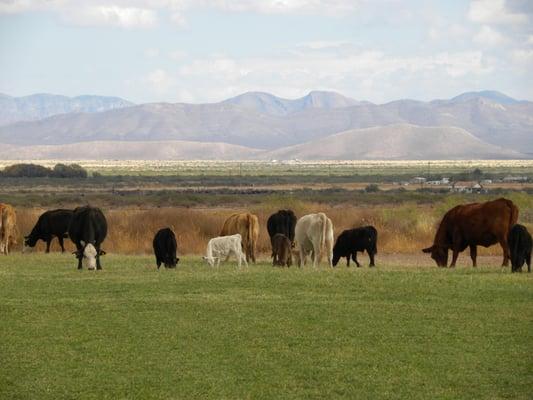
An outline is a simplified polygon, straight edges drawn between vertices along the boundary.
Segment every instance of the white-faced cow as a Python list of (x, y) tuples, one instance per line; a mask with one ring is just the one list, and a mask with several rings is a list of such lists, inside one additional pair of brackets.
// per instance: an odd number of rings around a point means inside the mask
[(154, 253), (156, 257), (156, 262), (158, 270), (163, 262), (165, 268), (175, 268), (179, 260), (176, 255), (177, 249), (177, 244), (175, 235), (173, 231), (169, 228), (163, 228), (158, 231), (155, 236), (153, 240), (153, 245)]
[(16, 244), (16, 214), (14, 209), (10, 204), (0, 203), (0, 254), (2, 253), (8, 256), (10, 247), (12, 244)]
[(248, 266), (245, 255), (242, 250), (242, 239), (240, 234), (235, 234), (233, 235), (216, 237), (209, 240), (207, 247), (206, 254), (203, 258), (212, 267), (218, 267), (221, 259), (227, 260), (230, 255), (235, 255), (238, 263), (238, 267), (240, 268), (243, 261), (246, 266)]
[(57, 237), (62, 251), (63, 253), (65, 251), (64, 244), (64, 238), (68, 237), (68, 230), (73, 213), (73, 210), (61, 209), (57, 209), (44, 212), (39, 218), (29, 235), (24, 237), (24, 243), (23, 252), (27, 251), (35, 246), (38, 240), (42, 240), (46, 242), (46, 253), (50, 253), (50, 244), (54, 237)]
[(313, 258), (313, 267), (317, 267), (320, 261), (322, 255), (325, 251), (327, 257), (328, 265), (332, 268), (332, 250), (334, 239), (332, 221), (323, 213), (304, 215), (297, 221), (295, 229), (295, 238), (296, 248), (298, 252), (298, 263), (299, 267), (306, 264), (307, 255), (311, 254)]
[(100, 256), (106, 253), (101, 249), (101, 245), (107, 234), (107, 222), (105, 216), (99, 208), (95, 208), (88, 206), (76, 208), (74, 211), (68, 233), (70, 238), (75, 245), (77, 250), (74, 253), (78, 261), (78, 269), (82, 269), (82, 262), (90, 270), (101, 269)]

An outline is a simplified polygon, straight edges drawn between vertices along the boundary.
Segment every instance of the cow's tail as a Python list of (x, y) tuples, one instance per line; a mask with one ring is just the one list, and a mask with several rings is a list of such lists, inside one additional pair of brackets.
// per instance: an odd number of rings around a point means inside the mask
[(377, 230), (373, 229), (372, 230), (372, 236), (373, 250), (374, 254), (376, 254), (378, 253), (377, 249), (377, 245), (378, 235)]
[(321, 248), (320, 250), (321, 252), (323, 248), (324, 250), (325, 245), (327, 229), (327, 216), (323, 213), (319, 213), (320, 218), (322, 223), (322, 234), (320, 244)]
[(249, 254), (253, 254), (253, 251), (255, 242), (253, 233), (254, 221), (253, 217), (251, 214), (247, 214), (248, 235), (248, 250)]
[(509, 230), (510, 230), (512, 226), (516, 224), (518, 220), (519, 211), (515, 204), (512, 201), (508, 200), (508, 203), (511, 210), (510, 222), (509, 226)]

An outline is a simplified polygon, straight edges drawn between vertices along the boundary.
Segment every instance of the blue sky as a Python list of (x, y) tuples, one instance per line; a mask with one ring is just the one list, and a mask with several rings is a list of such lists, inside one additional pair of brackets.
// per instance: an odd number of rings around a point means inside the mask
[(52, 0), (0, 0), (0, 92), (16, 96), (42, 92), (73, 96), (83, 94), (115, 95), (137, 102), (213, 102), (248, 91), (265, 91), (287, 98), (303, 96), (311, 90), (333, 90), (354, 98), (380, 103), (400, 98), (429, 99), (451, 97), (465, 91), (491, 89), (500, 91), (519, 99), (533, 99), (533, 2), (528, 0), (425, 1), (375, 0), (126, 0), (106, 1)]

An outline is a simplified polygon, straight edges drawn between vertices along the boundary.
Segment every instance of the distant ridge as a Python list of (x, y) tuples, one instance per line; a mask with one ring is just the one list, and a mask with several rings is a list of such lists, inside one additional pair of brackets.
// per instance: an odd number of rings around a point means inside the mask
[(378, 159), (411, 160), (436, 159), (499, 159), (528, 158), (524, 154), (485, 143), (461, 128), (449, 127), (422, 127), (409, 124), (394, 124), (386, 126), (351, 130), (339, 133), (317, 140), (269, 152), (263, 155), (270, 159), (288, 159), (292, 158), (320, 160), (339, 159), (337, 160)]
[(281, 98), (268, 93), (260, 92), (248, 92), (226, 100), (221, 103), (232, 104), (247, 109), (278, 116), (283, 116), (313, 108), (329, 109), (346, 107), (362, 103), (353, 99), (344, 96), (335, 92), (327, 91), (312, 91), (304, 97), (292, 100)]
[[(137, 154), (140, 150), (125, 143), (162, 143), (193, 142), (207, 144), (202, 148), (206, 153), (202, 158), (210, 158), (211, 144), (222, 143), (248, 149), (253, 156), (286, 149), (303, 150), (295, 146), (313, 143), (320, 148), (337, 149), (327, 154), (330, 159), (351, 157), (416, 158), (446, 157), (443, 151), (428, 152), (433, 143), (427, 143), (426, 155), (417, 155), (415, 137), (421, 143), (425, 143), (424, 131), (433, 134), (439, 128), (438, 137), (449, 137), (456, 147), (447, 157), (456, 158), (512, 158), (531, 157), (533, 150), (533, 102), (515, 100), (498, 92), (489, 91), (464, 93), (451, 99), (426, 102), (413, 100), (399, 100), (380, 105), (351, 99), (333, 92), (314, 91), (301, 98), (292, 100), (280, 98), (267, 93), (251, 92), (217, 103), (199, 104), (173, 103), (153, 103), (134, 105), (120, 101), (105, 103), (103, 111), (98, 111), (102, 98), (96, 97), (96, 105), (83, 112), (70, 112), (32, 121), (21, 121), (0, 127), (0, 144), (22, 146), (48, 145), (61, 146), (85, 142), (105, 143), (103, 142), (124, 143), (124, 147)], [(334, 142), (342, 140), (338, 133), (379, 127), (374, 136), (358, 136), (358, 141), (348, 143), (355, 148), (364, 149), (366, 153), (353, 153), (353, 149), (336, 146)], [(377, 149), (368, 146), (379, 146), (379, 142), (396, 144), (377, 156)], [(175, 145), (174, 157), (190, 157)], [(12, 100), (9, 96), (0, 96), (0, 105)], [(306, 149), (307, 157), (323, 158), (319, 153), (312, 154)], [(403, 126), (419, 127), (407, 133)], [(444, 150), (448, 145), (446, 140), (442, 140), (440, 145)], [(161, 155), (161, 150), (153, 146), (152, 151)], [(100, 150), (111, 151), (105, 146), (99, 143)], [(72, 147), (71, 151), (80, 151), (83, 147)], [(74, 99), (85, 101), (85, 95)], [(201, 147), (183, 146), (194, 150)], [(404, 141), (410, 144), (409, 148), (403, 146)], [(395, 151), (404, 148), (401, 154)], [(238, 156), (246, 158), (241, 152)]]
[(133, 103), (117, 97), (86, 95), (72, 97), (50, 94), (37, 94), (21, 97), (14, 97), (3, 94), (0, 94), (0, 125), (4, 125), (16, 122), (38, 120), (59, 114), (78, 112), (94, 113), (131, 106)]

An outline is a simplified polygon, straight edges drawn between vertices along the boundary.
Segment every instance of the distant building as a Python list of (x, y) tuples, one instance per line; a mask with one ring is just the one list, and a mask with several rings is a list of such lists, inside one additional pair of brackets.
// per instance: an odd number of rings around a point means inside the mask
[(412, 184), (422, 184), (426, 182), (426, 178), (422, 177), (413, 177), (409, 182)]
[(503, 182), (510, 183), (515, 183), (526, 182), (528, 181), (528, 177), (526, 176), (508, 176), (504, 178), (503, 177)]
[(426, 183), (429, 185), (446, 185), (450, 183), (450, 182), (449, 178), (442, 178), (441, 180), (427, 181)]
[(484, 194), (489, 192), (489, 190), (483, 187), (483, 185), (479, 183), (472, 183), (464, 182), (468, 184), (466, 185), (455, 185), (454, 183), (450, 189), (451, 192), (458, 193), (469, 193)]

